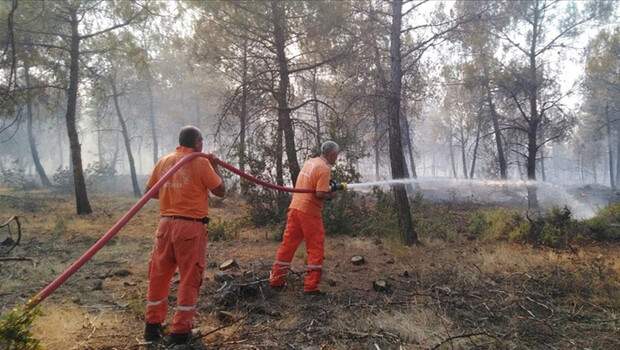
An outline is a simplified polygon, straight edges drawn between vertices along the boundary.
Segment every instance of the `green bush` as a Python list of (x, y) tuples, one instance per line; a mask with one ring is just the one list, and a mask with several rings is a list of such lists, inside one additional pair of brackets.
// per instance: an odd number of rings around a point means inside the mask
[(214, 241), (223, 241), (227, 240), (238, 239), (241, 229), (245, 224), (243, 220), (230, 221), (222, 220), (215, 220), (209, 223), (209, 240)]
[(35, 308), (34, 309), (16, 308), (2, 316), (0, 319), (0, 349), (13, 350), (37, 350), (41, 348), (39, 341), (33, 337), (30, 329), (35, 319), (40, 313), (39, 309)]
[(355, 202), (356, 194), (344, 192), (340, 194), (333, 199), (325, 202), (325, 206), (323, 212), (323, 220), (326, 233), (333, 234), (348, 234), (355, 235), (353, 225), (355, 220), (352, 218), (357, 218), (359, 209)]
[(526, 220), (518, 211), (504, 208), (489, 209), (479, 210), (473, 213), (468, 228), (471, 233), (483, 239), (500, 240), (520, 240), (524, 232), (524, 225), (526, 225)]
[(604, 208), (594, 217), (584, 222), (587, 232), (591, 238), (601, 241), (620, 241), (620, 203), (616, 203), (608, 206), (609, 207)]

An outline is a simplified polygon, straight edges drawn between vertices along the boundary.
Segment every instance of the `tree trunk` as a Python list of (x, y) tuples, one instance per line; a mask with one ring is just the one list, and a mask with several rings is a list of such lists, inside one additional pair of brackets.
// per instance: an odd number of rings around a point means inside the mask
[(46, 187), (51, 187), (51, 183), (47, 176), (45, 171), (40, 161), (35, 139), (33, 132), (33, 121), (32, 100), (32, 96), (30, 88), (31, 86), (30, 82), (29, 67), (27, 60), (25, 60), (24, 65), (24, 73), (27, 92), (27, 130), (29, 143), (34, 165), (43, 186)]
[(540, 149), (540, 162), (542, 181), (545, 182), (546, 182), (546, 177), (545, 164), (544, 160), (545, 158), (544, 149), (542, 146)]
[(407, 133), (407, 145), (411, 170), (411, 177), (413, 178), (417, 178), (416, 164), (415, 163), (413, 147), (412, 142), (410, 135), (410, 131), (409, 126), (407, 121), (406, 135)]
[(407, 152), (409, 156), (409, 159), (411, 171), (411, 178), (417, 178), (417, 175), (415, 163), (413, 151), (412, 141), (410, 133), (410, 126), (408, 116), (405, 111), (406, 111), (405, 107), (406, 103), (402, 107), (403, 110), (401, 114), (403, 125), (404, 133), (403, 138), (405, 143), (407, 147)]
[(281, 186), (284, 185), (283, 164), (283, 144), (282, 131), (278, 124), (276, 135), (275, 153), (276, 173), (276, 183)]
[(493, 99), (490, 84), (488, 80), (488, 68), (486, 62), (484, 65), (485, 82), (486, 98), (489, 108), (492, 121), (494, 135), (498, 157), (498, 161), (500, 170), (500, 179), (507, 179), (507, 163), (503, 147), (502, 137), (501, 130), (499, 122), (499, 116), (496, 109)]
[(295, 144), (295, 135), (292, 121), (290, 115), (291, 111), (288, 104), (289, 74), (288, 65), (288, 61), (285, 50), (286, 48), (286, 37), (287, 27), (284, 7), (285, 3), (273, 0), (271, 6), (273, 17), (274, 40), (278, 64), (279, 80), (275, 96), (278, 106), (278, 121), (284, 135), (285, 150), (287, 157), (292, 183), (295, 184), (300, 171)]
[(373, 117), (374, 135), (374, 152), (375, 174), (375, 178), (377, 181), (380, 180), (380, 150), (379, 152), (380, 144), (379, 118), (378, 111), (374, 111)]
[[(526, 167), (527, 175), (527, 179), (532, 182), (536, 181), (536, 165), (537, 143), (537, 124), (531, 121), (528, 134), (528, 153)], [(539, 207), (538, 203), (537, 194), (536, 184), (531, 182), (528, 186), (528, 208), (533, 210), (538, 211)], [(534, 102), (534, 109), (536, 105)]]
[(453, 140), (452, 129), (450, 129), (449, 142), (448, 141), (449, 153), (450, 159), (453, 176), (454, 178), (458, 178), (457, 173), (455, 160), (454, 151)]
[[(537, 144), (540, 118), (538, 109), (538, 94), (539, 86), (537, 72), (537, 43), (539, 27), (539, 20), (540, 10), (538, 0), (535, 5), (534, 14), (534, 18), (532, 22), (532, 31), (529, 54), (529, 86), (528, 93), (530, 108), (530, 112), (528, 130), (528, 134), (527, 173), (528, 180), (532, 181), (536, 181), (536, 160), (538, 148)], [(528, 202), (529, 208), (538, 211), (539, 208), (537, 196), (536, 186), (533, 184), (528, 187)]]
[(115, 173), (117, 170), (117, 164), (119, 156), (119, 150), (120, 150), (118, 133), (116, 133), (115, 138), (115, 146), (113, 156), (110, 162), (110, 165), (112, 169), (114, 169)]
[(620, 184), (620, 137), (620, 128), (619, 126), (616, 130), (616, 158), (615, 179), (615, 183), (617, 187), (619, 183)]
[(99, 123), (98, 122), (97, 129), (97, 133), (96, 131), (97, 137), (97, 149), (98, 161), (101, 165), (105, 164), (104, 151), (102, 136), (102, 132), (101, 127), (103, 126)]
[(79, 73), (80, 37), (78, 31), (78, 20), (76, 11), (74, 9), (71, 14), (71, 28), (72, 30), (70, 52), (69, 83), (67, 94), (67, 102), (66, 123), (68, 135), (70, 143), (72, 171), (73, 171), (75, 196), (76, 200), (76, 210), (78, 215), (90, 214), (92, 211), (88, 198), (85, 179), (82, 166), (81, 149), (76, 123), (76, 117), (77, 97), (79, 86)]
[[(241, 171), (245, 171), (246, 157), (246, 136), (247, 110), (247, 99), (248, 95), (247, 80), (248, 67), (247, 54), (247, 40), (244, 39), (243, 44), (242, 73), (242, 81), (241, 112), (239, 116), (240, 129), (239, 134), (238, 159), (239, 163), (239, 168)], [(248, 189), (248, 185), (246, 181), (241, 181), (240, 187), (242, 196), (246, 194)]]
[(613, 166), (614, 162), (613, 156), (612, 143), (611, 122), (609, 116), (609, 105), (607, 104), (605, 108), (606, 126), (608, 151), (609, 171), (610, 187), (615, 190), (616, 189), (616, 185)]
[[(388, 120), (389, 126), (389, 148), (392, 177), (395, 179), (403, 178), (405, 173), (405, 168), (400, 127), (400, 103), (402, 82), (401, 45), (402, 0), (394, 0), (392, 4), (392, 18), (390, 40), (391, 76), (389, 94), (389, 116)], [(407, 196), (406, 189), (402, 186), (394, 186), (393, 191), (398, 212), (399, 222), (403, 243), (406, 245), (411, 245), (417, 242), (417, 234), (414, 229), (411, 214), (409, 201)]]
[(63, 150), (62, 133), (62, 116), (60, 113), (58, 116), (57, 137), (58, 145), (59, 165), (59, 169), (62, 169), (64, 166), (64, 154)]
[(152, 142), (152, 146), (153, 164), (157, 163), (159, 158), (158, 155), (158, 141), (156, 119), (154, 105), (154, 99), (152, 85), (153, 85), (153, 81), (150, 71), (147, 77), (147, 88), (148, 100), (149, 116), (149, 120)]
[(460, 135), (460, 144), (462, 161), (463, 175), (466, 180), (468, 177), (467, 161), (466, 156), (466, 140), (464, 137), (463, 129), (462, 125), (459, 129)]
[[(382, 136), (381, 124), (382, 116), (382, 111), (386, 111), (386, 98), (385, 94), (389, 90), (389, 86), (387, 85), (386, 76), (381, 60), (381, 54), (375, 41), (374, 50), (374, 55), (373, 55), (376, 72), (375, 77), (375, 90), (377, 97), (375, 97), (373, 105), (374, 148), (375, 172), (376, 180), (380, 180), (380, 149)], [(371, 8), (372, 12), (374, 16), (374, 8)]]
[(115, 81), (112, 78), (110, 82), (112, 87), (113, 97), (114, 104), (119, 123), (120, 124), (125, 146), (128, 158), (133, 189), (134, 196), (139, 197), (141, 196), (141, 191), (138, 183), (137, 176), (135, 168), (135, 164), (131, 147), (130, 139), (126, 123), (122, 115), (118, 99), (118, 94)]
[(480, 138), (481, 128), (482, 123), (480, 114), (479, 116), (478, 114), (478, 121), (476, 135), (475, 143), (473, 152), (472, 157), (472, 161), (470, 170), (470, 174), (469, 179), (473, 179), (475, 174), (475, 170), (479, 145)]
[(319, 110), (319, 105), (317, 101), (316, 103), (317, 97), (317, 91), (318, 87), (317, 76), (317, 71), (316, 69), (312, 71), (312, 97), (315, 101), (313, 105), (314, 117), (315, 117), (316, 139), (316, 143), (317, 151), (320, 152), (321, 148), (321, 124)]
[[(279, 126), (278, 126), (277, 130), (275, 150), (276, 166), (276, 183), (281, 186), (285, 185), (284, 184), (283, 151), (283, 132)], [(276, 201), (277, 207), (279, 212), (284, 212), (287, 204), (287, 197), (285, 193), (277, 191), (276, 196)]]

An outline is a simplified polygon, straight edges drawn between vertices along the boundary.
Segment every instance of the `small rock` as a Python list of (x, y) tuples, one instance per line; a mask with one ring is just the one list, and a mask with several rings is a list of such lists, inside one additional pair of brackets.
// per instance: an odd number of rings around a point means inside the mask
[(217, 262), (211, 261), (213, 262), (209, 262), (207, 265), (207, 268), (211, 269), (215, 268), (219, 267), (218, 266)]
[(234, 279), (234, 276), (230, 274), (217, 271), (214, 275), (214, 280), (219, 283), (224, 283), (222, 282), (230, 281)]
[(365, 263), (365, 260), (363, 256), (353, 256), (351, 259), (351, 263), (354, 265), (361, 265)]
[(220, 270), (225, 270), (230, 269), (236, 267), (238, 267), (238, 263), (233, 259), (231, 259), (224, 261), (219, 267)]
[(103, 288), (103, 280), (96, 280), (92, 289), (94, 291), (102, 290)]
[(401, 276), (406, 278), (410, 277), (410, 275), (408, 271), (406, 269), (401, 275)]
[(393, 258), (389, 258), (386, 262), (386, 264), (393, 264), (395, 263), (395, 259)]
[(136, 282), (132, 281), (125, 281), (124, 284), (126, 286), (136, 286), (137, 284)]
[(122, 270), (116, 270), (118, 271), (114, 272), (114, 276), (121, 277), (126, 277), (132, 274), (131, 273), (129, 270), (125, 269), (120, 269)]
[(386, 280), (377, 280), (373, 282), (373, 289), (378, 292), (388, 292), (390, 287)]
[(225, 311), (217, 311), (216, 316), (217, 319), (221, 322), (227, 324), (231, 323), (235, 321), (235, 315), (232, 313)]

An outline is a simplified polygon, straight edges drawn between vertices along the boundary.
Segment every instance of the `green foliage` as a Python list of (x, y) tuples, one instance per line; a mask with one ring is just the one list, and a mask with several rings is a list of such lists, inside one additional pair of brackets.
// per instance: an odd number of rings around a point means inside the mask
[(393, 200), (390, 193), (375, 189), (371, 195), (367, 195), (354, 192), (345, 192), (341, 193), (332, 200), (326, 203), (323, 215), (326, 234), (333, 235), (343, 234), (352, 235), (377, 235), (383, 237), (398, 237), (399, 231), (397, 216), (393, 209)]
[(61, 236), (66, 232), (67, 228), (67, 226), (65, 220), (62, 216), (57, 216), (52, 232), (53, 237), (57, 238)]
[(269, 225), (274, 225), (282, 223), (286, 218), (287, 205), (290, 201), (289, 196), (279, 192), (260, 189), (255, 186), (248, 189), (245, 197), (247, 202), (249, 205), (249, 217), (251, 222), (256, 226), (261, 227)]
[(41, 349), (40, 342), (34, 338), (30, 330), (33, 323), (36, 318), (40, 313), (40, 310), (36, 308), (32, 309), (21, 308), (16, 308), (2, 316), (0, 319), (0, 349), (13, 350), (34, 350)]
[(65, 192), (69, 192), (73, 190), (74, 185), (73, 172), (67, 167), (58, 167), (53, 175), (53, 180), (58, 190)]
[(209, 223), (209, 239), (213, 241), (223, 241), (235, 239), (238, 239), (241, 229), (246, 223), (242, 220), (229, 221), (225, 220), (215, 220)]
[(116, 170), (111, 164), (103, 162), (96, 161), (89, 164), (85, 171), (86, 175), (90, 177), (110, 177), (116, 175)]
[(359, 194), (350, 192), (341, 192), (334, 199), (325, 202), (325, 207), (323, 211), (323, 217), (326, 233), (333, 234), (340, 234), (355, 235), (358, 233), (359, 225), (363, 220), (358, 219), (366, 217), (366, 209), (361, 201)]
[(564, 247), (569, 243), (577, 239), (586, 237), (601, 241), (620, 241), (620, 204), (616, 203), (604, 208), (593, 218), (582, 221), (577, 221), (572, 218), (572, 214), (568, 208), (553, 208), (540, 217), (534, 218), (527, 218), (517, 211), (503, 208), (479, 210), (473, 213), (469, 220), (468, 230), (473, 234), (484, 239), (505, 240), (528, 243), (558, 248)]
[(504, 208), (497, 208), (493, 209), (487, 209), (476, 211), (472, 215), (468, 229), (471, 233), (484, 239), (501, 240), (519, 240), (522, 236), (524, 232), (524, 225), (526, 225), (526, 221), (518, 211)]
[(568, 208), (553, 208), (543, 216), (529, 221), (529, 229), (527, 232), (526, 240), (533, 243), (553, 247), (563, 247), (576, 235), (577, 231), (576, 223), (572, 218), (572, 214)]
[(36, 186), (35, 182), (28, 178), (25, 172), (25, 167), (21, 166), (19, 162), (15, 161), (11, 168), (4, 168), (0, 169), (0, 183), (11, 188), (16, 189), (27, 190), (35, 188)]
[(603, 209), (594, 217), (584, 222), (589, 234), (593, 239), (603, 241), (620, 241), (620, 203), (615, 203)]

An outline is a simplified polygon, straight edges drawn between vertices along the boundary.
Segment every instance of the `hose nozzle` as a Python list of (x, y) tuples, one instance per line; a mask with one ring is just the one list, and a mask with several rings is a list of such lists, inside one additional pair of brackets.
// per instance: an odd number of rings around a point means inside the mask
[(334, 180), (330, 180), (330, 191), (333, 192), (339, 191), (343, 191), (347, 190), (347, 183), (343, 182), (337, 182)]

